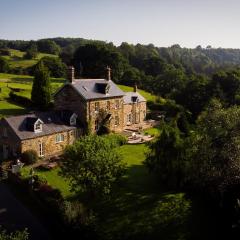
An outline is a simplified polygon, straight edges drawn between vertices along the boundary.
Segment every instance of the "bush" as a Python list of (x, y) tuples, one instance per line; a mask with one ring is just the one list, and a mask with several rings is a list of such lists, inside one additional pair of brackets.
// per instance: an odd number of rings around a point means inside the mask
[(9, 94), (10, 101), (11, 99), (14, 102), (24, 106), (28, 107), (32, 105), (32, 101), (26, 97), (19, 95), (18, 95), (12, 91)]
[(124, 136), (120, 134), (110, 134), (103, 136), (103, 137), (108, 140), (112, 148), (114, 148), (120, 146), (121, 146), (127, 143), (127, 138)]
[(36, 151), (34, 150), (28, 150), (23, 153), (22, 154), (21, 158), (24, 163), (28, 165), (36, 163), (38, 159), (38, 155)]

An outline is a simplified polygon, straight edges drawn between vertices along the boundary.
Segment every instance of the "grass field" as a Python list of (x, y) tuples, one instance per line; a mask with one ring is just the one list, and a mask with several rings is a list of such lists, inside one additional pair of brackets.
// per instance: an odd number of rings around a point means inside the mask
[(26, 68), (30, 67), (34, 65), (42, 58), (46, 56), (57, 57), (56, 55), (41, 53), (38, 54), (36, 58), (37, 59), (33, 59), (27, 60), (29, 59), (24, 59), (25, 52), (17, 50), (11, 49), (10, 50), (11, 56), (3, 56), (4, 58), (8, 60), (11, 68)]
[[(17, 88), (22, 90), (16, 94), (29, 98), (31, 97), (31, 93), (33, 78), (32, 76), (24, 75), (20, 75), (10, 74), (0, 73), (0, 90), (1, 88), (0, 97), (0, 117), (6, 116), (17, 115), (22, 114), (28, 112), (23, 107), (9, 101), (8, 97), (11, 90), (11, 88)], [(63, 84), (65, 80), (58, 78), (60, 79), (51, 78), (52, 93), (53, 92), (54, 92)]]

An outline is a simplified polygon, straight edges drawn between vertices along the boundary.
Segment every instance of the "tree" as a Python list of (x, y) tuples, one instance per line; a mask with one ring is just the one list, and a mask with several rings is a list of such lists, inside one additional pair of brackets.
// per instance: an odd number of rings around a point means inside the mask
[(179, 187), (182, 182), (183, 182), (184, 178), (184, 165), (183, 150), (184, 142), (181, 137), (180, 132), (178, 128), (167, 125), (165, 125), (162, 130), (161, 134), (155, 142), (150, 143), (149, 147), (150, 149), (146, 155), (146, 159), (144, 163), (150, 171), (157, 173), (161, 181), (166, 184), (173, 187)]
[(75, 68), (79, 71), (80, 62), (83, 68), (82, 71), (83, 77), (100, 78), (106, 78), (106, 66), (110, 66), (112, 69), (112, 80), (118, 82), (121, 78), (123, 74), (125, 68), (127, 64), (126, 60), (117, 49), (110, 44), (96, 43), (92, 43), (78, 48), (74, 55), (74, 62)]
[(40, 107), (38, 108), (44, 109), (48, 108), (49, 105), (51, 100), (51, 86), (50, 82), (49, 73), (47, 69), (44, 65), (42, 61), (40, 61), (37, 65), (35, 70), (34, 77), (33, 85), (31, 95), (31, 99), (35, 106)]
[(35, 59), (37, 57), (38, 51), (36, 43), (32, 43), (26, 51), (26, 53), (24, 57), (27, 59)]
[(41, 52), (45, 53), (58, 55), (60, 52), (60, 48), (54, 41), (47, 39), (44, 39), (37, 41), (38, 50)]
[(77, 192), (84, 192), (90, 194), (90, 196), (102, 195), (110, 193), (113, 185), (122, 175), (124, 172), (125, 167), (122, 161), (121, 155), (113, 148), (109, 141), (103, 137), (98, 136), (94, 135), (90, 135), (80, 138), (74, 145), (68, 146), (65, 150), (61, 166), (61, 175), (66, 178), (70, 180), (70, 184), (72, 191)]
[(178, 92), (178, 93), (175, 97), (175, 99), (178, 103), (182, 105), (188, 110), (192, 113), (193, 119), (195, 120), (201, 111), (205, 108), (209, 101), (211, 97), (211, 94), (209, 90), (209, 81), (205, 78), (204, 77), (195, 75), (195, 76), (190, 77), (192, 78), (186, 82), (186, 84), (182, 90)]
[(0, 72), (5, 73), (7, 73), (9, 70), (10, 69), (8, 61), (3, 57), (0, 57)]
[(10, 233), (10, 234), (8, 233), (0, 227), (0, 240), (25, 240), (29, 239), (29, 235), (26, 229), (23, 231), (17, 231), (14, 233)]
[(237, 183), (240, 185), (239, 177), (240, 175), (240, 137), (239, 133), (240, 119), (240, 108), (236, 106), (225, 109), (217, 100), (212, 100), (208, 109), (200, 115), (197, 126), (197, 130), (192, 135), (189, 141), (189, 149), (190, 153), (188, 158), (191, 166), (189, 172), (195, 185), (208, 190), (209, 193), (215, 194), (219, 194)]
[(51, 77), (59, 78), (66, 77), (66, 73), (67, 69), (66, 65), (57, 57), (53, 57), (45, 56), (47, 57), (43, 57), (41, 60), (45, 66), (47, 66), (48, 69)]

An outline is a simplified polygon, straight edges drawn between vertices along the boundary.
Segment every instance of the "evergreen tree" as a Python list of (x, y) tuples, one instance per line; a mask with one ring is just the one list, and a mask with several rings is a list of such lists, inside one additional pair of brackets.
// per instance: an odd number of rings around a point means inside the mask
[(37, 65), (35, 70), (35, 74), (31, 95), (31, 99), (35, 106), (36, 106), (42, 109), (46, 109), (49, 105), (51, 100), (51, 89), (49, 73), (47, 69), (44, 65), (42, 61), (40, 61)]

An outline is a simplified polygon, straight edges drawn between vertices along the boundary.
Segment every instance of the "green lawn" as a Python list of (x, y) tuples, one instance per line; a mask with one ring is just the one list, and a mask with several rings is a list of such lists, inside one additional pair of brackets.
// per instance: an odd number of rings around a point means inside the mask
[[(127, 163), (127, 171), (121, 182), (115, 188), (113, 194), (110, 198), (95, 202), (94, 209), (99, 221), (97, 225), (99, 231), (103, 234), (106, 239), (144, 239), (147, 235), (151, 239), (184, 239), (188, 233), (187, 224), (185, 221), (189, 216), (191, 202), (185, 198), (184, 193), (173, 193), (165, 192), (164, 188), (159, 185), (157, 180), (154, 175), (150, 174), (143, 164), (147, 147), (144, 143), (139, 145), (125, 145), (118, 148), (123, 157), (123, 161)], [(69, 189), (68, 182), (58, 175), (58, 168), (50, 171), (34, 171), (39, 175), (45, 178), (52, 187), (60, 189), (65, 199), (71, 199), (73, 196)], [(30, 168), (24, 167), (24, 175), (28, 174)]]
[[(153, 101), (153, 103), (156, 99), (156, 96), (151, 94), (151, 93), (145, 91), (140, 89), (138, 89), (138, 92), (148, 101)], [(122, 91), (127, 92), (131, 92), (133, 91), (133, 87), (131, 87), (123, 85), (118, 85), (118, 86)]]
[(160, 129), (156, 127), (152, 127), (154, 128), (151, 128), (144, 130), (144, 133), (148, 135), (157, 136), (159, 135), (161, 131), (160, 130)]
[(27, 113), (27, 110), (25, 109), (21, 106), (19, 106), (13, 103), (6, 101), (0, 101), (0, 118), (6, 116), (10, 116), (19, 115)]
[[(60, 176), (59, 175), (59, 168), (56, 168), (50, 171), (48, 170), (40, 170), (34, 169), (35, 174), (36, 174), (44, 179), (46, 179), (49, 185), (50, 185), (54, 188), (56, 188), (60, 190), (64, 198), (69, 198), (73, 196), (73, 193), (70, 192), (70, 188), (68, 182)], [(24, 167), (22, 170), (22, 175), (25, 177), (29, 177), (30, 171), (30, 167)]]

